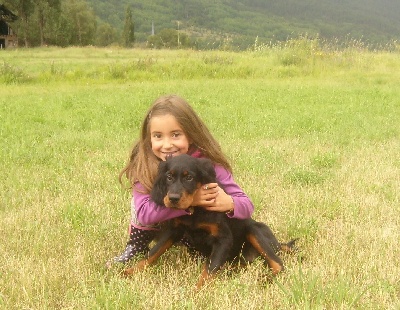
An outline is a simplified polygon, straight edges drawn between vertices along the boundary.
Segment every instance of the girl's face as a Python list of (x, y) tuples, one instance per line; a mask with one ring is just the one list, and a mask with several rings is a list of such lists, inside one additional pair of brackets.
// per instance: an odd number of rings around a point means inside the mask
[(167, 156), (176, 156), (181, 154), (185, 154), (188, 152), (190, 143), (191, 143), (174, 116), (170, 114), (160, 116), (155, 116), (151, 118), (149, 123), (151, 139), (151, 147), (153, 152), (155, 156), (164, 161), (166, 160)]

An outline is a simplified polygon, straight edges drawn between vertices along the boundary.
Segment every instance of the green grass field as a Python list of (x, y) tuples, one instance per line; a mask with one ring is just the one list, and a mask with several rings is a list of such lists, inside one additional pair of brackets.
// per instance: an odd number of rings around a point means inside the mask
[[(0, 50), (0, 161), (2, 176), (0, 183), (0, 309), (400, 309), (400, 252), (398, 244), (400, 233), (400, 52), (370, 52), (355, 48), (340, 50), (318, 48), (308, 41), (288, 46), (262, 47), (250, 52), (158, 51), (84, 48), (12, 50)], [(191, 103), (218, 139), (233, 165), (235, 178), (256, 204), (255, 219), (267, 222), (282, 242), (298, 236), (301, 253), (283, 257), (287, 270), (270, 283), (264, 281), (266, 272), (260, 262), (238, 271), (225, 271), (212, 283), (196, 294), (193, 290), (202, 264), (177, 248), (165, 254), (157, 264), (132, 279), (120, 277), (121, 268), (105, 269), (105, 262), (123, 249), (128, 236), (130, 194), (119, 187), (117, 176), (127, 159), (130, 148), (137, 136), (144, 113), (155, 98), (166, 93), (178, 93)]]

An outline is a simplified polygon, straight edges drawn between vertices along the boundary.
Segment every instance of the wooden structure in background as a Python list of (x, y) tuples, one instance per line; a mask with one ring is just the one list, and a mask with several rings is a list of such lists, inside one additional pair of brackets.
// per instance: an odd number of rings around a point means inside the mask
[(0, 4), (0, 49), (17, 47), (18, 43), (18, 39), (16, 34), (13, 31), (9, 24), (9, 23), (14, 21), (18, 19), (19, 18), (4, 6), (5, 5)]

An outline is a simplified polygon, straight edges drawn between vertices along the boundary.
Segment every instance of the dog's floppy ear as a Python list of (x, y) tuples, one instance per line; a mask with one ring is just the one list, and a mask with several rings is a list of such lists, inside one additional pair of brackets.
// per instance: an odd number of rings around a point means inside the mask
[(164, 205), (164, 204), (163, 200), (167, 193), (166, 174), (168, 167), (167, 162), (163, 161), (164, 162), (160, 162), (158, 169), (158, 173), (151, 191), (151, 197), (153, 201), (159, 205)]
[(199, 170), (199, 174), (201, 179), (201, 183), (204, 184), (216, 182), (216, 175), (215, 171), (214, 166), (211, 160), (206, 158), (200, 158), (198, 159), (199, 167), (198, 165)]

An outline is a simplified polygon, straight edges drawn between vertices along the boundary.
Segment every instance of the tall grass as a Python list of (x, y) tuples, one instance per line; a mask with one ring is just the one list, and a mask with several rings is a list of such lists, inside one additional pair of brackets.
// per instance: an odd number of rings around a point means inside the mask
[(398, 56), (398, 46), (393, 42), (379, 52), (370, 51), (362, 42), (350, 40), (344, 45), (340, 46), (337, 42), (328, 42), (318, 38), (311, 39), (306, 36), (283, 42), (264, 44), (255, 43), (251, 50), (241, 53), (215, 51), (167, 50), (131, 50), (115, 48), (111, 49), (83, 48), (68, 48), (64, 49), (46, 48), (29, 50), (19, 49), (2, 52), (0, 71), (0, 83), (9, 84), (18, 84), (60, 82), (76, 82), (103, 83), (113, 80), (126, 82), (131, 81), (160, 81), (182, 79), (220, 79), (233, 78), (238, 79), (302, 77), (306, 76), (322, 78), (326, 76), (349, 74), (357, 74), (386, 71), (393, 72), (392, 66), (397, 64), (395, 60)]
[[(2, 174), (0, 185), (0, 308), (9, 309), (272, 309), (396, 309), (400, 307), (400, 270), (398, 241), (400, 229), (399, 202), (400, 174), (399, 154), (400, 76), (398, 52), (379, 52), (340, 50), (310, 54), (310, 44), (303, 48), (288, 44), (285, 48), (265, 48), (241, 53), (182, 51), (156, 51), (89, 48), (6, 50), (0, 52), (2, 62), (0, 84), (2, 91), (0, 102), (0, 163)], [(269, 224), (281, 240), (299, 237), (300, 254), (283, 257), (287, 271), (271, 283), (265, 281), (265, 272), (260, 261), (242, 270), (226, 270), (212, 283), (195, 295), (193, 291), (202, 263), (178, 248), (169, 252), (153, 267), (129, 280), (121, 278), (118, 266), (108, 271), (104, 267), (105, 262), (122, 250), (126, 241), (129, 215), (129, 194), (120, 188), (116, 177), (127, 159), (130, 146), (137, 136), (141, 120), (150, 103), (163, 93), (177, 93), (189, 100), (216, 136), (233, 164), (235, 178), (256, 204), (255, 218)], [(301, 56), (301, 61), (287, 62), (289, 53)]]

